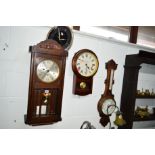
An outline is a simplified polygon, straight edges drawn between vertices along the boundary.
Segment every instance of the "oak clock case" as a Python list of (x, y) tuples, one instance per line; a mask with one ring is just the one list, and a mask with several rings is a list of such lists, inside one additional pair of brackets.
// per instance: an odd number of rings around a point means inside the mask
[(30, 48), (31, 56), (30, 76), (29, 83), (29, 91), (28, 102), (27, 115), (25, 115), (25, 123), (31, 125), (39, 125), (50, 124), (56, 122), (61, 121), (61, 111), (62, 103), (63, 91), (64, 79), (66, 60), (67, 55), (68, 57), (68, 52), (64, 50), (62, 46), (55, 41), (50, 39), (43, 41), (36, 45)]
[(114, 83), (114, 72), (117, 68), (117, 65), (114, 60), (111, 60), (106, 63), (107, 75), (107, 77), (105, 81), (105, 89), (103, 94), (102, 94), (97, 106), (100, 117), (101, 117), (100, 122), (103, 126), (106, 126), (110, 120), (109, 116), (113, 113), (116, 107), (116, 102), (114, 98), (114, 95), (112, 93), (112, 87)]
[(83, 49), (79, 51), (74, 55), (74, 56), (72, 60), (72, 69), (74, 73), (73, 78), (73, 94), (80, 95), (82, 96), (87, 95), (92, 93), (93, 79), (93, 77), (96, 73), (98, 69), (99, 65), (98, 59), (95, 53), (92, 51), (88, 49)]
[(71, 29), (67, 26), (56, 26), (52, 28), (51, 29), (48, 34), (47, 37), (47, 39), (52, 39), (58, 42), (65, 50), (69, 50), (70, 46), (71, 47), (73, 39), (73, 34)]

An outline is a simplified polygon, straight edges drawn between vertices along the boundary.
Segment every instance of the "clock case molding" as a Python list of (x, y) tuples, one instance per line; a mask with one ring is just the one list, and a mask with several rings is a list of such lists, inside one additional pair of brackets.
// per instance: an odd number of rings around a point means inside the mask
[(138, 80), (139, 70), (141, 67), (140, 65), (143, 63), (154, 65), (155, 65), (155, 53), (148, 52), (146, 51), (140, 50), (138, 54), (128, 55), (126, 55), (126, 57), (124, 69), (124, 74), (122, 91), (121, 100), (121, 104), (120, 109), (123, 114), (123, 117), (126, 121), (126, 125), (118, 128), (120, 129), (131, 129), (133, 125), (135, 109), (135, 105), (136, 97), (137, 86)]
[[(64, 48), (55, 41), (50, 39), (43, 41), (38, 44), (34, 46), (30, 46), (29, 50), (31, 53), (30, 77), (29, 82), (28, 106), (27, 111), (27, 115), (25, 115), (25, 123), (31, 125), (37, 125), (50, 124), (62, 120), (61, 115), (62, 99), (63, 95), (64, 79), (66, 60), (67, 55), (68, 57), (68, 52), (64, 50)], [(48, 83), (43, 82), (37, 78), (37, 72), (36, 74), (37, 66), (41, 61), (48, 59), (50, 60), (54, 60), (58, 65), (60, 69), (60, 74), (58, 78), (54, 82)], [(47, 90), (51, 93), (50, 101), (49, 99), (50, 104), (47, 108), (48, 110), (45, 115), (43, 115), (39, 113), (39, 115), (36, 115), (36, 106), (41, 106), (42, 95), (46, 89)]]

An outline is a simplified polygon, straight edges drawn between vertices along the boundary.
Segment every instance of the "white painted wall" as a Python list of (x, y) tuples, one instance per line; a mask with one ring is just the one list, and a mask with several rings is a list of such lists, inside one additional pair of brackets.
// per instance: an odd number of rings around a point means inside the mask
[[(62, 107), (62, 121), (52, 125), (36, 126), (34, 127), (24, 124), (24, 115), (27, 111), (28, 92), (29, 78), (30, 58), (30, 54), (28, 51), (29, 45), (34, 45), (45, 39), (48, 32), (50, 28), (48, 27), (0, 27), (0, 128), (51, 128), (56, 129), (60, 128), (67, 129), (79, 129), (83, 121), (87, 120), (91, 122), (96, 128), (103, 128), (99, 122), (99, 117), (97, 109), (97, 104), (100, 97), (104, 90), (104, 81), (106, 77), (105, 63), (113, 58), (118, 65), (118, 67), (115, 73), (115, 83), (113, 87), (113, 91), (117, 105), (120, 106), (120, 101), (124, 69), (123, 66), (125, 62), (125, 55), (130, 54), (138, 53), (139, 49), (149, 50), (147, 51), (155, 52), (154, 50), (143, 48), (143, 47), (115, 41), (111, 41), (97, 36), (89, 35), (88, 34), (74, 31), (74, 39), (72, 47), (69, 51), (69, 55), (67, 59), (65, 78), (64, 87), (63, 102)], [(73, 74), (71, 66), (71, 61), (74, 54), (79, 50), (84, 48), (90, 49), (95, 52), (99, 59), (99, 69), (97, 73), (94, 78), (93, 93), (90, 95), (82, 97), (73, 95), (72, 92), (72, 88)], [(114, 114), (111, 118), (112, 122), (114, 121)]]

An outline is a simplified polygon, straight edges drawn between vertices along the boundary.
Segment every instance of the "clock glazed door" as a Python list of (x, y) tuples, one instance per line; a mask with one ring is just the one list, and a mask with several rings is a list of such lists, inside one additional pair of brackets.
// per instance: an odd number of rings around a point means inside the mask
[[(59, 121), (61, 121), (61, 114), (62, 100), (63, 92), (64, 78), (66, 59), (68, 52), (64, 51), (64, 50), (58, 43), (54, 41), (49, 39), (42, 42), (31, 48), (31, 64), (30, 71), (29, 92), (29, 96), (27, 114), (25, 117), (25, 123), (28, 124), (33, 125), (37, 125), (50, 124)], [(56, 63), (59, 71), (59, 73), (56, 79), (52, 80), (51, 79), (55, 72), (55, 67), (54, 69), (52, 65), (47, 69), (43, 67), (41, 71), (43, 73), (39, 75), (38, 71), (37, 73), (38, 66), (45, 62), (50, 62), (52, 64)]]

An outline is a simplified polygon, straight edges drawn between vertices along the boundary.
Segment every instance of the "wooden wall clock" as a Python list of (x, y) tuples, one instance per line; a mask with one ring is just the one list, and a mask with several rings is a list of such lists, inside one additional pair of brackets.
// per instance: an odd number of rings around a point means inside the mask
[(74, 56), (72, 60), (72, 68), (74, 73), (73, 80), (73, 94), (80, 95), (84, 96), (92, 93), (93, 77), (96, 73), (98, 69), (99, 65), (98, 59), (96, 55), (93, 51), (87, 49), (83, 49), (79, 51), (74, 55)]
[(101, 117), (100, 122), (103, 126), (106, 126), (110, 120), (109, 121), (109, 116), (113, 113), (116, 107), (116, 103), (114, 97), (114, 95), (112, 93), (112, 87), (114, 83), (114, 72), (117, 68), (117, 64), (113, 61), (115, 60), (111, 60), (106, 63), (107, 75), (107, 77), (105, 81), (105, 89), (104, 94), (102, 94), (100, 99), (98, 103), (98, 110), (100, 117)]
[(67, 26), (54, 26), (54, 28), (53, 26), (47, 35), (47, 39), (51, 39), (57, 41), (65, 50), (69, 50), (70, 46), (71, 47), (73, 39), (73, 34), (71, 28)]
[(49, 39), (44, 41), (43, 41), (36, 45), (31, 47), (31, 62), (30, 71), (29, 90), (28, 103), (27, 114), (25, 117), (25, 122), (26, 124), (35, 125), (50, 124), (54, 122), (61, 121), (61, 110), (63, 93), (64, 77), (65, 71), (66, 57), (68, 56), (68, 52), (64, 50), (64, 48), (59, 44), (55, 41)]

